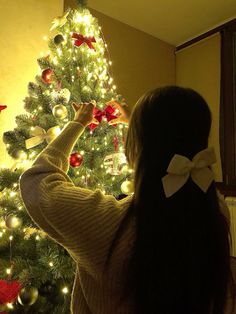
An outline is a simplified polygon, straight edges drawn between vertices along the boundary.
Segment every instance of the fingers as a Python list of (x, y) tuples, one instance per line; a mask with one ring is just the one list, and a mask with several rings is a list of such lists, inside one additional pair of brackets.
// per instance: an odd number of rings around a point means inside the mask
[(123, 122), (119, 119), (121, 118), (116, 118), (118, 119), (114, 119), (108, 122), (109, 125), (113, 125)]
[(96, 104), (96, 102), (94, 101), (89, 102), (91, 103), (82, 103), (80, 104), (72, 103), (72, 106), (75, 112), (76, 112), (80, 109), (84, 109), (85, 108), (89, 110), (93, 109)]
[(80, 108), (81, 105), (80, 104), (72, 103), (72, 106), (75, 112), (77, 112)]

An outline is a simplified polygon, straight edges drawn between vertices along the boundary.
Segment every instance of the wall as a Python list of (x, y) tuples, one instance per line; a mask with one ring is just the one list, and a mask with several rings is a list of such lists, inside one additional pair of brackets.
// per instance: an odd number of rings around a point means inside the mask
[(217, 33), (213, 35), (177, 52), (176, 53), (176, 85), (193, 88), (203, 96), (207, 102), (212, 112), (212, 128), (209, 141), (209, 145), (215, 147), (216, 152), (217, 162), (213, 167), (215, 173), (216, 181), (222, 182), (222, 175), (219, 138), (219, 125), (220, 103), (220, 49), (221, 41), (220, 34)]
[[(106, 41), (108, 45), (109, 52), (111, 56), (113, 75), (119, 93), (123, 95), (128, 103), (133, 105), (142, 94), (148, 90), (159, 86), (173, 84), (175, 83), (175, 64), (174, 47), (152, 36), (137, 30), (127, 25), (91, 9), (91, 13), (96, 17), (97, 17)], [(65, 9), (69, 7), (74, 8), (76, 7), (76, 0), (65, 0)]]
[(15, 124), (14, 119), (16, 115), (25, 112), (23, 108), (23, 100), (27, 94), (27, 88), (28, 82), (33, 80), (39, 69), (36, 60), (40, 55), (41, 51), (47, 52), (47, 45), (43, 38), (44, 35), (48, 35), (52, 20), (63, 13), (63, 0), (43, 0), (39, 1), (31, 0), (16, 0), (12, 1), (6, 0), (0, 0), (0, 7), (0, 70), (1, 75), (0, 84), (0, 104), (5, 104), (9, 107), (0, 113), (0, 165), (4, 164), (10, 166), (13, 162), (6, 152), (5, 146), (2, 141), (3, 132), (14, 129)]

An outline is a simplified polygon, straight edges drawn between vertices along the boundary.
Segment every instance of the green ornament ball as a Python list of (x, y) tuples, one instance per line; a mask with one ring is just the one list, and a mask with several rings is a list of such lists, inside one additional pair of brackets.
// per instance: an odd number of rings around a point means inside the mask
[(32, 287), (26, 286), (28, 287), (22, 288), (20, 292), (17, 299), (19, 303), (23, 306), (28, 305), (32, 305), (37, 301), (38, 297), (38, 289), (36, 287)]
[(54, 39), (54, 43), (57, 45), (61, 44), (64, 40), (64, 37), (60, 34), (59, 34), (55, 36)]

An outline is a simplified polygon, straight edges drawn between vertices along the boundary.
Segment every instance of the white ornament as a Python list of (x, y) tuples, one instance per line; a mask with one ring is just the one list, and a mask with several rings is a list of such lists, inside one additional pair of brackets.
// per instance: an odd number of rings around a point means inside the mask
[(112, 175), (121, 175), (123, 166), (127, 163), (125, 154), (118, 152), (120, 153), (116, 153), (106, 156), (104, 159), (104, 165), (106, 169), (107, 173), (111, 174)]
[(54, 99), (61, 98), (65, 99), (67, 103), (69, 102), (71, 94), (69, 90), (67, 88), (63, 88), (65, 89), (61, 89), (60, 91), (55, 91), (55, 90), (51, 92), (51, 97)]

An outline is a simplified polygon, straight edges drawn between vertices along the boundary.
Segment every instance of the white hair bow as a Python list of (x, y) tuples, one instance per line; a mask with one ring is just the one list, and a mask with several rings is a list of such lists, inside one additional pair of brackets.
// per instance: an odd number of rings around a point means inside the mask
[(190, 176), (195, 183), (205, 194), (214, 179), (214, 173), (207, 167), (216, 162), (215, 152), (213, 148), (208, 148), (201, 151), (195, 155), (191, 162), (187, 157), (181, 155), (175, 154), (171, 160), (167, 169), (167, 175), (162, 178), (162, 182), (164, 190), (166, 197), (170, 197), (175, 193), (186, 183)]

